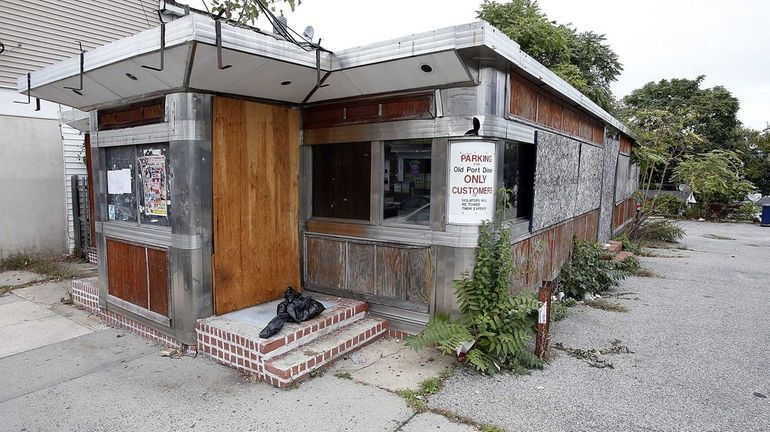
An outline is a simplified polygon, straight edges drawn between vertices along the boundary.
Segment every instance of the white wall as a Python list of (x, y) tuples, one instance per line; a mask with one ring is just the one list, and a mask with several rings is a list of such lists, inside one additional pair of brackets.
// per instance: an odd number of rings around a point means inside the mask
[(66, 253), (67, 248), (67, 221), (65, 197), (63, 151), (61, 129), (58, 117), (58, 105), (43, 102), (41, 112), (34, 112), (35, 105), (13, 104), (14, 100), (26, 100), (22, 96), (11, 90), (0, 89), (0, 258), (19, 251), (28, 252)]

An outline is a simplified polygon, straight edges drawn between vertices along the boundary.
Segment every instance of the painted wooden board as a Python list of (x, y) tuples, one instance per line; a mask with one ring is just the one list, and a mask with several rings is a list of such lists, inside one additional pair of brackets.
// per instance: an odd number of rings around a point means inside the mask
[(215, 96), (213, 110), (213, 139), (212, 148), (214, 235), (213, 269), (215, 313), (222, 314), (279, 298), (288, 286), (300, 288), (300, 269), (298, 234), (298, 176), (300, 121), (299, 110)]
[(106, 243), (107, 247), (107, 255), (108, 293), (128, 302), (146, 309), (148, 308), (147, 273), (145, 248), (138, 246), (108, 239)]

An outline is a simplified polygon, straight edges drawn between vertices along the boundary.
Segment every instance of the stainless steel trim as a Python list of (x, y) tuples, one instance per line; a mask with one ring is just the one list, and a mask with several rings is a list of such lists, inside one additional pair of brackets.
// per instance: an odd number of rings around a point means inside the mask
[(383, 220), (384, 190), (383, 166), (384, 164), (384, 143), (381, 141), (371, 141), (371, 156), (370, 213), (370, 222), (373, 226), (382, 224)]
[(133, 304), (110, 294), (107, 294), (107, 299), (108, 309), (109, 311), (109, 305), (113, 305), (146, 319), (162, 325), (166, 327), (171, 327), (171, 320), (167, 317), (149, 310)]
[(159, 123), (155, 124), (120, 129), (99, 131), (98, 140), (98, 147), (106, 147), (156, 143), (161, 142), (168, 142), (169, 138), (169, 127), (168, 123)]
[(101, 233), (106, 237), (127, 241), (139, 244), (164, 248), (170, 247), (172, 243), (172, 235), (170, 229), (153, 228), (148, 228), (132, 224), (128, 224), (117, 222), (105, 222), (101, 224)]
[(203, 245), (203, 240), (200, 235), (179, 234), (171, 233), (171, 246), (178, 249), (200, 249)]

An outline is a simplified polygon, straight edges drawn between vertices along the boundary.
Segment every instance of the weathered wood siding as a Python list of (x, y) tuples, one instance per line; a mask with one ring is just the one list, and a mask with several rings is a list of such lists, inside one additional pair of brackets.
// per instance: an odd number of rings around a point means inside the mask
[(636, 213), (636, 200), (633, 198), (628, 198), (615, 206), (613, 218), (613, 230), (621, 226), (634, 217)]
[(300, 289), (300, 269), (298, 227), (298, 187), (300, 118), (298, 110), (215, 96), (213, 110), (213, 141), (212, 145), (213, 175), (214, 252), (213, 267), (215, 313), (221, 314), (279, 298), (289, 285)]
[(433, 93), (418, 93), (373, 99), (357, 100), (315, 106), (303, 109), (303, 124), (305, 129), (322, 128), (349, 124), (370, 123), (395, 120), (422, 119), (432, 118)]
[(434, 265), (430, 247), (408, 246), (362, 240), (344, 239), (313, 234), (305, 234), (306, 255), (305, 284), (307, 288), (332, 294), (348, 296), (391, 306), (427, 313), (434, 274)]

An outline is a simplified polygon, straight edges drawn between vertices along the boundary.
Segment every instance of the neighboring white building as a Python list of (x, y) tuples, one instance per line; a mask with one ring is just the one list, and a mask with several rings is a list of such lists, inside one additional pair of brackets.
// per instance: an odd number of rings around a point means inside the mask
[(0, 25), (0, 148), (0, 258), (18, 251), (60, 253), (71, 252), (74, 247), (70, 182), (71, 175), (86, 176), (86, 169), (83, 160), (83, 133), (63, 123), (60, 116), (68, 107), (42, 101), (38, 112), (34, 98), (27, 105), (27, 97), (17, 93), (17, 80), (27, 73), (76, 55), (82, 46), (86, 51), (157, 25), (158, 0), (133, 0), (129, 2), (102, 0), (0, 0), (3, 17)]

